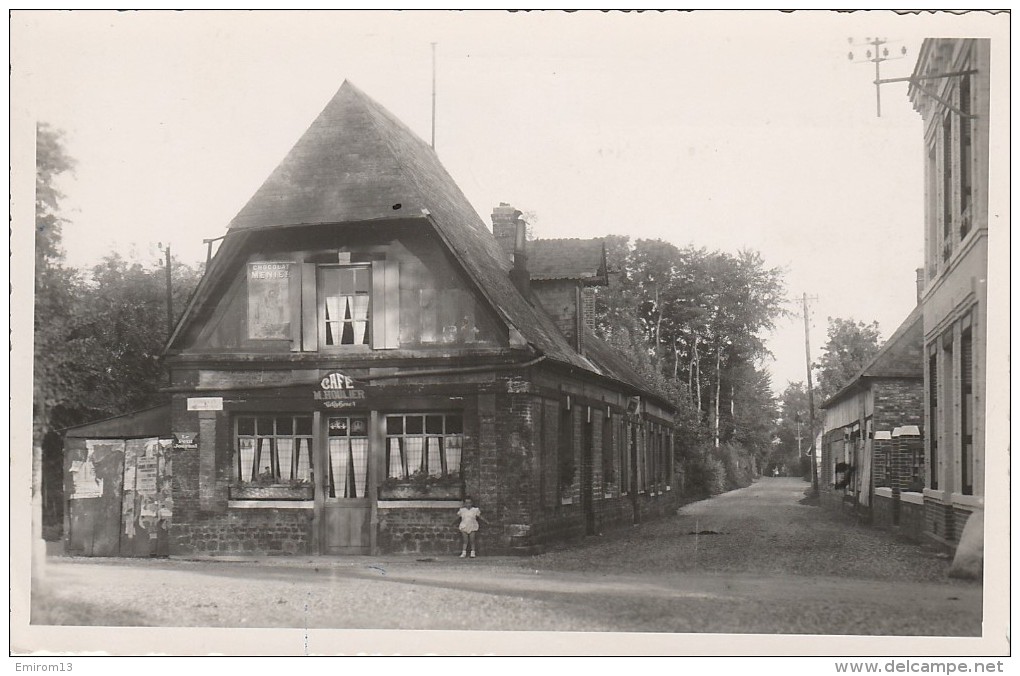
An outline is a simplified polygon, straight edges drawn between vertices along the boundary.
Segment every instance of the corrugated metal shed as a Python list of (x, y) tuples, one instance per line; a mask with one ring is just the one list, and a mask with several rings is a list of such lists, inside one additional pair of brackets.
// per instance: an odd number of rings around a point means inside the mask
[(171, 408), (168, 404), (131, 412), (110, 418), (65, 429), (65, 438), (80, 439), (119, 439), (142, 438), (171, 438)]

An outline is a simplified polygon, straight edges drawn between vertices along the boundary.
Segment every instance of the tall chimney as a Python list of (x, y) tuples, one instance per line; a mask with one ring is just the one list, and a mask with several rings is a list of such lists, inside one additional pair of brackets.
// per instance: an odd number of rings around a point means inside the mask
[(916, 269), (916, 299), (918, 304), (921, 304), (925, 283), (925, 268), (921, 267)]
[(516, 225), (522, 213), (506, 203), (500, 203), (500, 205), (494, 208), (491, 216), (493, 227), (493, 234), (508, 261), (511, 260), (516, 249), (517, 225)]
[(526, 299), (530, 294), (530, 275), (527, 265), (526, 238), (526, 222), (520, 218), (521, 212), (515, 210), (515, 233), (513, 253), (513, 268), (511, 274), (512, 281)]

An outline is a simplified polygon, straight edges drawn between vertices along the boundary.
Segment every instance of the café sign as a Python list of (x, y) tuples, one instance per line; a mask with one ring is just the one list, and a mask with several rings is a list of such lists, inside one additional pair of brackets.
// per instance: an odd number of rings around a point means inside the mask
[(319, 384), (319, 389), (315, 390), (313, 395), (315, 400), (323, 402), (324, 407), (332, 409), (342, 409), (353, 408), (366, 399), (364, 390), (356, 388), (355, 380), (340, 372), (333, 372), (322, 378)]

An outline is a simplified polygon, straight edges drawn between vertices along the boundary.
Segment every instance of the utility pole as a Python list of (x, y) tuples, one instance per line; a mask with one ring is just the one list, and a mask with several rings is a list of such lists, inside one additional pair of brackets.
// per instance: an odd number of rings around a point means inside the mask
[[(817, 496), (819, 488), (817, 466), (817, 450), (814, 444), (816, 438), (815, 433), (814, 402), (809, 332), (809, 314), (808, 297), (805, 292), (802, 297), (805, 335), (805, 345), (809, 415), (809, 433), (811, 437), (810, 451), (811, 455), (812, 489), (812, 493)], [(810, 300), (817, 300), (815, 296)]]
[[(866, 50), (866, 60), (855, 62), (860, 63), (874, 62), (875, 66), (875, 79), (877, 116), (881, 117), (880, 85), (888, 81), (882, 79), (880, 73), (880, 65), (883, 61), (900, 59), (905, 57), (907, 50), (905, 46), (901, 47), (901, 56), (890, 56), (889, 46), (883, 46), (889, 43), (888, 38), (870, 38), (865, 38), (865, 44), (869, 46)], [(853, 61), (855, 57), (854, 52), (850, 51), (848, 55), (849, 60)], [(853, 38), (848, 38), (849, 45), (854, 46)]]
[(166, 295), (167, 317), (167, 340), (172, 335), (174, 326), (172, 300), (172, 279), (171, 256), (171, 248), (168, 243), (165, 249), (166, 265)]

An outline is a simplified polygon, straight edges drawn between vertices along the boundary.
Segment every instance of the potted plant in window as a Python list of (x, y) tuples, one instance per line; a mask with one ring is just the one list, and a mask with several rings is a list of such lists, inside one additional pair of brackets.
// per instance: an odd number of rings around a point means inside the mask
[(460, 500), (463, 494), (463, 482), (459, 471), (450, 472), (440, 475), (434, 475), (418, 470), (406, 478), (389, 477), (379, 486), (379, 498), (386, 500)]
[(243, 483), (239, 482), (234, 484), (230, 488), (230, 499), (258, 500), (313, 500), (313, 485), (310, 479), (294, 479), (287, 481), (278, 481), (267, 468), (255, 481)]

